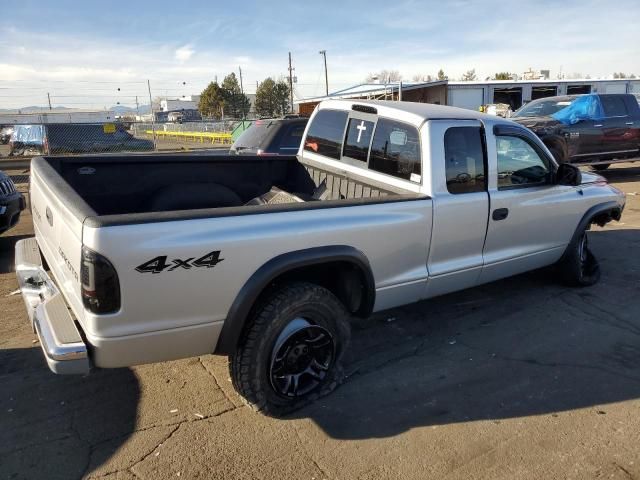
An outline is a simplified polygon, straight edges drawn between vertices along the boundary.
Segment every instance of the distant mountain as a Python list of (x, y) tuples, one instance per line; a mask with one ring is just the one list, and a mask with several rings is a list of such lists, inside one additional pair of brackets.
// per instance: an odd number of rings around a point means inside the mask
[(140, 105), (137, 110), (135, 107), (129, 107), (121, 105), (114, 105), (108, 109), (118, 115), (125, 115), (130, 114), (134, 115), (138, 113), (142, 115), (150, 113), (150, 109), (148, 105)]
[[(24, 107), (11, 109), (4, 109), (0, 108), (0, 113), (6, 113), (15, 114), (20, 113), (24, 114), (33, 113), (62, 112), (66, 112), (75, 110), (79, 110), (77, 109), (63, 106), (56, 106), (51, 109), (47, 106), (28, 106)], [(135, 115), (139, 110), (139, 114), (142, 115), (150, 113), (149, 105), (140, 105), (137, 111), (135, 107), (130, 107), (119, 105), (115, 105), (107, 109), (108, 110), (113, 112), (117, 115)], [(94, 109), (80, 109), (86, 111), (100, 111), (104, 109), (96, 108)]]
[[(0, 112), (9, 113), (24, 113), (45, 112), (50, 110), (48, 106), (26, 106), (28, 107), (23, 107), (15, 109), (0, 109)], [(75, 109), (67, 107), (61, 106), (53, 107), (50, 111), (57, 112), (63, 111), (74, 110)]]

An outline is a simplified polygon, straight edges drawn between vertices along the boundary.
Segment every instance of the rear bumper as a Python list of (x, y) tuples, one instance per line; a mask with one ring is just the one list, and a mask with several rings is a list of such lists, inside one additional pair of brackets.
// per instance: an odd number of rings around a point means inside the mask
[(43, 267), (38, 245), (34, 237), (17, 241), (15, 249), (15, 269), (20, 289), (33, 329), (37, 333), (43, 353), (50, 369), (55, 373), (62, 374), (87, 374), (90, 369), (90, 364), (87, 347), (76, 325), (63, 297)]

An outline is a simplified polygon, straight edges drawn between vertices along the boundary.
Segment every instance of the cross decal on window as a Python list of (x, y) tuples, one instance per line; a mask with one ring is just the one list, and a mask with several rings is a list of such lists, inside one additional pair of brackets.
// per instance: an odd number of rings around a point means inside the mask
[(364, 124), (364, 121), (361, 121), (360, 126), (359, 124), (356, 128), (359, 130), (357, 139), (357, 143), (360, 143), (361, 139), (361, 136), (364, 130), (365, 132), (367, 128)]

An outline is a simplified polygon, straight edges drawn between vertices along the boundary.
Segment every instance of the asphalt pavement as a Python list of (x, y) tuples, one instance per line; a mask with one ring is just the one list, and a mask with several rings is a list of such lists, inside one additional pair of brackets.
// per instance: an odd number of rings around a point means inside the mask
[(345, 383), (331, 395), (285, 419), (266, 418), (246, 407), (231, 386), (224, 357), (208, 356), (125, 369), (97, 371), (85, 377), (60, 377), (49, 372), (28, 322), (13, 270), (14, 242), (32, 234), (31, 219), (27, 210), (18, 226), (0, 238), (0, 479), (73, 479), (77, 478), (128, 479), (209, 478), (370, 479), (529, 479), (640, 478), (640, 195), (640, 164), (620, 164), (603, 174), (628, 196), (622, 221), (591, 231), (589, 242), (603, 269), (599, 285), (576, 290), (562, 286), (551, 271), (542, 270), (397, 309), (354, 323)]

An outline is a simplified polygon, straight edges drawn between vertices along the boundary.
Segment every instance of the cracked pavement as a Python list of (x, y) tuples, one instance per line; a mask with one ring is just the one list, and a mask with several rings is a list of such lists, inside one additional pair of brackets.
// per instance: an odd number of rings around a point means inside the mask
[(629, 194), (622, 222), (594, 228), (589, 241), (603, 271), (599, 285), (585, 289), (569, 289), (556, 282), (551, 271), (538, 271), (354, 321), (351, 348), (346, 360), (344, 384), (331, 395), (283, 420), (264, 417), (245, 406), (230, 384), (225, 357), (207, 356), (127, 369), (97, 371), (86, 377), (58, 377), (49, 372), (28, 322), (12, 268), (14, 241), (32, 233), (28, 210), (16, 228), (0, 236), (0, 479), (157, 479), (174, 478), (409, 479), (640, 478), (640, 206), (640, 164), (622, 164), (604, 173), (612, 183)]

